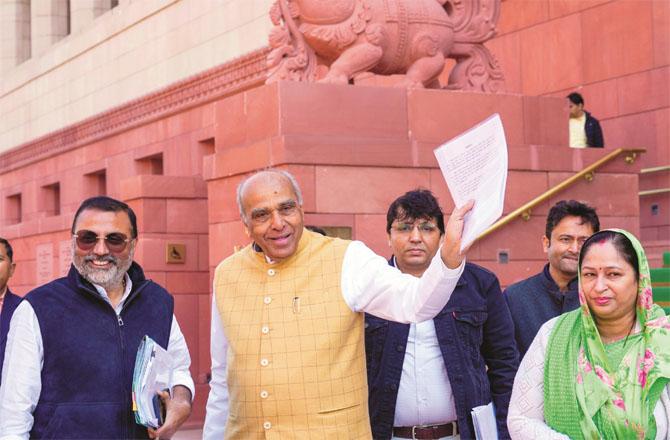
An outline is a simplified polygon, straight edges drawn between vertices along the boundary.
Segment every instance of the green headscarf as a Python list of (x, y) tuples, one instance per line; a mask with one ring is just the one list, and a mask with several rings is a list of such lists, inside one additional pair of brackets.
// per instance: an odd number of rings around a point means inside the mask
[(578, 271), (580, 308), (559, 317), (549, 339), (544, 372), (544, 414), (547, 424), (553, 429), (575, 439), (655, 439), (656, 427), (653, 412), (662, 391), (670, 377), (670, 321), (661, 308), (653, 303), (648, 263), (642, 247), (636, 237), (624, 230), (610, 229), (615, 232), (622, 234), (631, 242), (637, 254), (639, 268), (638, 291), (636, 313), (638, 331), (632, 334), (624, 341), (622, 357), (619, 365), (609, 365), (608, 355), (586, 301), (582, 286), (581, 270)]

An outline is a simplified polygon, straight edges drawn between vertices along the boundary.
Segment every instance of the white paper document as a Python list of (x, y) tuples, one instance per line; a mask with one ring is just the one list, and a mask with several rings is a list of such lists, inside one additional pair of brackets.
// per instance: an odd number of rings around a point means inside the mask
[(473, 243), (476, 238), (499, 218), (503, 211), (504, 199), (508, 165), (507, 145), (504, 131), (500, 116), (496, 113), (474, 127), (437, 148), (434, 152), (456, 207), (461, 207), (471, 199), (475, 201), (474, 208), (466, 216), (461, 245), (461, 250)]
[(141, 342), (137, 353), (132, 387), (133, 407), (136, 423), (147, 427), (158, 428), (163, 424), (162, 403), (158, 394), (161, 390), (172, 390), (173, 361), (170, 354), (148, 336), (144, 336)]
[(475, 407), (471, 411), (475, 432), (476, 440), (497, 440), (498, 438), (497, 425), (493, 402), (486, 405)]

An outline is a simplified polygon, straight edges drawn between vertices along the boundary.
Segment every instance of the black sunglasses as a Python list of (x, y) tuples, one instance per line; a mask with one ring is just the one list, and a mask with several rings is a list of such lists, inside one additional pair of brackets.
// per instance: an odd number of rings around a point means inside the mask
[(108, 250), (113, 253), (120, 253), (124, 251), (131, 239), (122, 233), (110, 233), (103, 237), (98, 236), (95, 232), (88, 230), (81, 230), (74, 234), (73, 234), (76, 244), (82, 251), (89, 251), (96, 247), (98, 240), (103, 239)]

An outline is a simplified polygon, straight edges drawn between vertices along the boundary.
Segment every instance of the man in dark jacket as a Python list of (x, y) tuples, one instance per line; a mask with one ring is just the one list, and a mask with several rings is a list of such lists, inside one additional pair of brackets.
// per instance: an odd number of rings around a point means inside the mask
[(581, 94), (575, 92), (567, 96), (570, 114), (569, 123), (569, 139), (570, 147), (575, 148), (584, 148), (586, 147), (599, 148), (604, 148), (604, 140), (602, 130), (599, 121), (588, 112), (584, 110), (584, 101)]
[[(125, 203), (106, 197), (94, 197), (83, 202), (75, 215), (72, 227), (72, 243), (73, 263), (68, 275), (30, 291), (16, 310), (11, 321), (5, 355), (4, 378), (0, 391), (0, 437), (27, 438), (144, 438), (151, 437), (170, 438), (190, 414), (194, 386), (189, 372), (190, 358), (183, 335), (173, 315), (174, 301), (170, 294), (157, 284), (145, 278), (141, 267), (132, 260), (138, 238), (135, 214)], [(166, 393), (161, 393), (167, 412), (164, 424), (157, 430), (150, 430), (135, 423), (132, 407), (131, 390), (136, 353), (141, 340), (146, 334), (172, 354), (174, 368), (172, 398)]]
[[(369, 408), (374, 439), (404, 438), (441, 439), (459, 435), (463, 439), (475, 438), (471, 409), (494, 402), (499, 438), (509, 438), (506, 423), (507, 411), (514, 378), (518, 365), (518, 355), (514, 340), (512, 321), (495, 275), (482, 267), (467, 262), (465, 268), (447, 304), (433, 320), (414, 324), (399, 324), (366, 314), (366, 349), (369, 391)], [(419, 276), (425, 271), (438, 250), (444, 234), (444, 218), (437, 201), (430, 191), (416, 190), (407, 193), (392, 203), (387, 214), (387, 232), (393, 256), (389, 262), (403, 272)]]
[(588, 237), (599, 230), (599, 220), (595, 210), (589, 206), (574, 200), (557, 202), (550, 210), (547, 217), (545, 233), (541, 240), (544, 252), (548, 255), (548, 262), (540, 273), (511, 285), (505, 290), (504, 295), (514, 322), (516, 342), (522, 359), (540, 328), (545, 322), (563, 313), (576, 309), (579, 305), (577, 278), (577, 260), (582, 245)]
[(21, 300), (19, 296), (12, 294), (7, 284), (14, 272), (16, 265), (13, 259), (13, 250), (9, 242), (5, 238), (0, 238), (0, 385), (1, 383), (1, 376), (4, 357), (4, 351), (6, 343), (6, 339), (9, 328), (9, 323), (13, 313)]

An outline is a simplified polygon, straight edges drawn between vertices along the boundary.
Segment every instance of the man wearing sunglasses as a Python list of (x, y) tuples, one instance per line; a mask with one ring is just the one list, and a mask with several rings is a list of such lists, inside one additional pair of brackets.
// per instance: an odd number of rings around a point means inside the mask
[[(84, 201), (75, 215), (72, 227), (72, 249), (73, 263), (67, 276), (37, 288), (28, 293), (13, 315), (7, 343), (5, 366), (0, 394), (0, 437), (21, 438), (170, 438), (190, 414), (194, 385), (189, 372), (190, 358), (185, 340), (173, 313), (174, 300), (164, 288), (145, 278), (142, 268), (132, 260), (138, 239), (135, 214), (127, 204), (107, 197), (94, 197)], [(136, 353), (141, 340), (147, 334), (172, 354), (174, 366), (172, 397), (166, 392), (161, 394), (167, 410), (165, 422), (159, 430), (149, 430), (135, 423), (132, 407), (131, 390)]]
[(252, 243), (222, 262), (215, 271), (212, 316), (212, 377), (204, 433), (205, 440), (275, 438), (321, 438), (370, 439), (371, 435), (367, 404), (367, 388), (364, 341), (364, 312), (403, 322), (414, 322), (432, 318), (446, 303), (462, 271), (464, 257), (459, 250), (464, 217), (473, 203), (455, 211), (446, 229), (449, 242), (439, 251), (421, 279), (402, 274), (360, 242), (328, 237), (305, 229), (302, 194), (293, 176), (284, 171), (266, 170), (246, 178), (238, 188), (237, 198), (241, 217)]
[[(438, 439), (475, 438), (470, 411), (475, 407), (494, 401), (499, 438), (509, 438), (506, 423), (507, 411), (518, 360), (512, 320), (495, 275), (486, 269), (466, 262), (464, 270), (448, 302), (432, 320), (409, 324), (395, 323), (366, 313), (365, 334), (369, 395), (369, 409), (374, 439), (407, 438)], [(434, 196), (427, 189), (408, 192), (394, 201), (388, 209), (386, 230), (393, 255), (388, 263), (404, 273), (419, 277), (424, 274), (442, 242), (445, 232), (443, 214)]]

